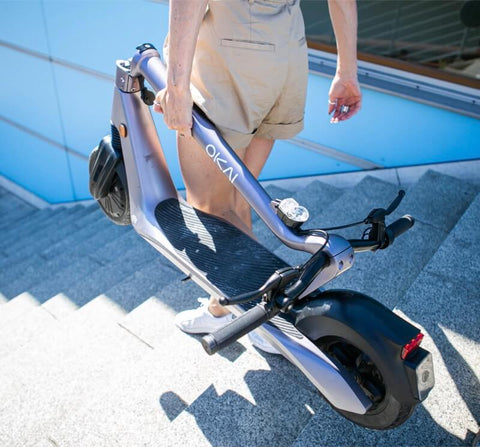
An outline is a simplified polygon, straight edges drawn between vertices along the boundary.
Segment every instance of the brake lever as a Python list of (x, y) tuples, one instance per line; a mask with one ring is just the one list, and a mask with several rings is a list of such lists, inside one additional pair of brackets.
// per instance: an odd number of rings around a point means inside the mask
[(403, 199), (405, 195), (406, 194), (404, 190), (400, 190), (398, 193), (397, 197), (396, 197), (387, 209), (385, 215), (388, 215), (392, 213), (399, 205)]
[(219, 303), (224, 306), (240, 304), (255, 300), (256, 299), (262, 297), (267, 301), (271, 300), (271, 298), (276, 296), (277, 292), (284, 289), (286, 285), (299, 275), (299, 271), (297, 267), (285, 267), (274, 272), (259, 289), (241, 294), (231, 298), (223, 297), (219, 298)]
[(391, 214), (399, 205), (403, 199), (405, 195), (405, 190), (400, 190), (397, 196), (388, 207), (387, 209), (382, 208), (378, 208), (371, 211), (363, 223), (367, 224), (373, 224), (384, 223), (385, 217)]

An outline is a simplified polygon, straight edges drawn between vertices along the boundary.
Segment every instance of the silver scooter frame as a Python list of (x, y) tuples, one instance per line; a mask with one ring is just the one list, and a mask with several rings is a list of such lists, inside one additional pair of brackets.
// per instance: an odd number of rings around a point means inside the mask
[[(211, 295), (219, 297), (223, 294), (195, 268), (177, 255), (174, 248), (158, 224), (154, 212), (158, 203), (170, 198), (181, 200), (171, 178), (150, 110), (141, 97), (142, 78), (148, 81), (156, 93), (165, 87), (166, 69), (158, 53), (150, 44), (143, 44), (131, 60), (117, 60), (117, 65), (111, 123), (120, 131), (122, 150), (128, 185), (131, 221), (135, 231)], [(299, 236), (282, 222), (272, 205), (272, 200), (211, 123), (198, 108), (194, 106), (192, 135), (195, 139), (276, 236), (288, 247), (314, 254), (321, 246), (330, 259), (329, 267), (323, 269), (301, 296), (306, 296), (351, 267), (354, 261), (354, 251), (348, 241), (338, 235), (330, 235), (327, 243), (322, 236)], [(336, 365), (308, 338), (295, 338), (270, 325), (263, 325), (258, 329), (267, 340), (304, 373), (333, 406), (356, 414), (365, 414), (372, 404), (357, 383), (344, 376)], [(232, 312), (238, 316), (244, 312), (240, 306), (230, 306)]]

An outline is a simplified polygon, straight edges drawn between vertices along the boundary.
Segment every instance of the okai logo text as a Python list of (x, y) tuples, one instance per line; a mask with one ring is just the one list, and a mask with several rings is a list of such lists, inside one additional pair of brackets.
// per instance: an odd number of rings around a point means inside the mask
[(227, 160), (220, 158), (220, 153), (213, 144), (208, 144), (205, 149), (208, 156), (212, 158), (213, 160), (224, 174), (228, 177), (229, 181), (233, 184), (237, 177), (238, 177), (238, 173), (234, 174), (233, 168), (229, 166), (226, 168)]

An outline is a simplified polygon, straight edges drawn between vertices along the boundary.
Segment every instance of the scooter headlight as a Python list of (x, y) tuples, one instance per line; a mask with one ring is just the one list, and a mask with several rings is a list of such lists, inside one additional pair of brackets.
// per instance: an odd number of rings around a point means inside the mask
[(299, 204), (292, 198), (289, 198), (276, 202), (277, 213), (283, 222), (288, 226), (292, 228), (299, 228), (303, 223), (307, 221), (309, 217), (309, 213), (307, 209)]

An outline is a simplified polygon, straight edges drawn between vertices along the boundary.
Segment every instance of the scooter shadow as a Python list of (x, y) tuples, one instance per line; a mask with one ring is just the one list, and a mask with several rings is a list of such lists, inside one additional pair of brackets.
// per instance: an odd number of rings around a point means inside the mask
[[(417, 446), (447, 445), (451, 446), (464, 445), (464, 441), (456, 437), (437, 424), (423, 406), (419, 406), (412, 417), (403, 425), (397, 429), (386, 431), (378, 431), (362, 428), (350, 422), (339, 415), (317, 394), (297, 383), (282, 372), (256, 370), (247, 372), (243, 378), (249, 393), (240, 394), (231, 389), (219, 394), (214, 385), (210, 386), (189, 406), (174, 419), (169, 431), (170, 441), (179, 440), (184, 432), (189, 432), (189, 442), (193, 445), (204, 445), (206, 440), (213, 447), (269, 446), (287, 447), (328, 446)], [(169, 410), (166, 402), (182, 402), (181, 398), (171, 393), (166, 393), (159, 398), (161, 407), (168, 415)], [(195, 418), (196, 427), (192, 425), (192, 421), (188, 414)], [(232, 388), (239, 388), (238, 384), (232, 383)]]

